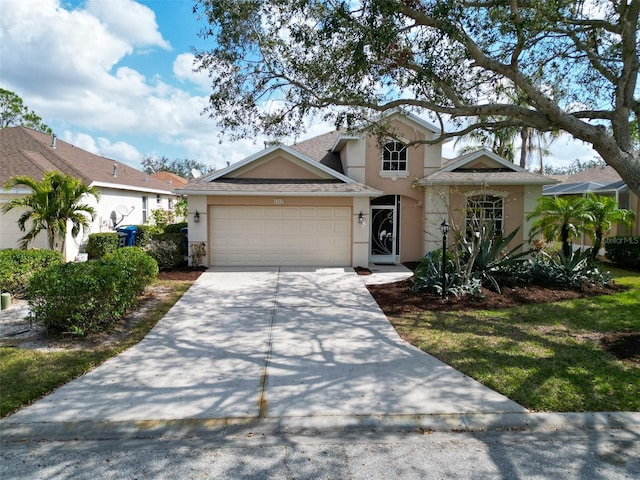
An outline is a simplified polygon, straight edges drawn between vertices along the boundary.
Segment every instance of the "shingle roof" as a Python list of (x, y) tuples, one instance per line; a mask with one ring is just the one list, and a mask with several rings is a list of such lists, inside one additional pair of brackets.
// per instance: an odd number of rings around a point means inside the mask
[(606, 166), (591, 168), (574, 174), (568, 175), (564, 178), (563, 183), (568, 184), (574, 184), (592, 182), (603, 184), (612, 183), (622, 180), (619, 174), (611, 166), (605, 165)]
[(188, 180), (174, 173), (165, 171), (161, 171), (150, 175), (150, 177), (155, 178), (167, 184), (172, 188), (179, 188), (187, 184)]
[(196, 193), (245, 194), (299, 194), (350, 195), (379, 196), (380, 192), (360, 183), (346, 183), (339, 180), (316, 180), (294, 179), (268, 179), (246, 178), (220, 178), (213, 181), (207, 181), (198, 179), (192, 180), (184, 187), (178, 191), (184, 193)]
[(626, 183), (621, 178), (619, 174), (610, 166), (603, 166), (588, 169), (571, 175), (567, 175), (560, 184), (543, 188), (543, 195), (583, 194), (589, 192), (610, 192), (625, 187)]
[[(56, 138), (55, 148), (52, 147), (52, 136), (23, 126), (0, 129), (0, 184), (4, 185), (12, 176), (25, 175), (40, 180), (47, 171), (57, 170), (80, 179), (87, 185), (98, 183), (102, 185), (111, 184), (116, 188), (129, 187), (146, 191), (170, 192), (174, 188), (165, 181), (154, 178), (126, 164), (96, 155)], [(116, 172), (114, 177), (114, 165)]]
[(333, 131), (297, 143), (291, 146), (291, 148), (324, 165), (329, 167), (344, 175), (344, 171), (340, 159), (339, 154), (331, 152), (331, 149), (340, 135), (341, 131)]

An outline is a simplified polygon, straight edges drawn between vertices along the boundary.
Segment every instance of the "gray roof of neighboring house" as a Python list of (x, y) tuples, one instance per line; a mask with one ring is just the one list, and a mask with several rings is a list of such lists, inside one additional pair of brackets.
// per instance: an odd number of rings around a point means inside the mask
[[(23, 126), (0, 128), (0, 185), (4, 185), (12, 176), (25, 175), (35, 179), (42, 179), (45, 172), (56, 170), (80, 179), (87, 185), (95, 184), (106, 187), (170, 194), (174, 187), (164, 180), (154, 178), (126, 164), (96, 155), (59, 139), (55, 140), (55, 149), (52, 145), (52, 136)], [(114, 177), (114, 165), (116, 172)]]
[(557, 195), (580, 194), (591, 192), (609, 192), (627, 188), (626, 184), (612, 167), (606, 166), (592, 168), (570, 175), (564, 177), (562, 183), (556, 185), (543, 187), (543, 195)]

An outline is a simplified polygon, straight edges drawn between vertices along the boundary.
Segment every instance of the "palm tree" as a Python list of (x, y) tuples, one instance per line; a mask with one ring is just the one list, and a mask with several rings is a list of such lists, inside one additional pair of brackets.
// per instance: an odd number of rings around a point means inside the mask
[(533, 129), (529, 127), (523, 127), (520, 131), (521, 144), (520, 149), (520, 167), (524, 169), (527, 167), (528, 160), (532, 160), (536, 152), (539, 163), (539, 169), (538, 173), (544, 174), (544, 157), (549, 156), (551, 153), (548, 148), (554, 141), (560, 137), (560, 132), (556, 130), (548, 132), (544, 132)]
[(83, 197), (89, 195), (99, 199), (99, 191), (94, 187), (89, 187), (85, 185), (78, 179), (57, 171), (45, 173), (42, 181), (37, 181), (30, 177), (22, 175), (13, 177), (4, 185), (5, 191), (19, 185), (23, 185), (31, 189), (31, 193), (24, 197), (13, 199), (2, 207), (2, 212), (6, 213), (15, 208), (25, 208), (18, 220), (18, 225), (21, 231), (26, 231), (27, 222), (31, 221), (31, 227), (19, 243), (20, 248), (26, 249), (41, 231), (47, 231), (48, 244), (51, 250), (55, 249), (56, 240), (60, 240), (60, 251), (64, 252), (68, 221), (72, 224), (71, 234), (75, 238), (80, 234), (80, 229), (89, 227), (89, 215), (92, 220), (95, 216), (95, 209), (83, 201)]
[(535, 210), (528, 215), (526, 219), (537, 218), (532, 227), (531, 235), (535, 235), (541, 233), (546, 240), (560, 239), (562, 246), (562, 251), (565, 256), (570, 256), (572, 249), (571, 244), (571, 240), (576, 237), (585, 230), (585, 222), (590, 219), (589, 214), (585, 208), (586, 200), (581, 197), (559, 197), (543, 196), (538, 199), (538, 204)]
[(490, 130), (488, 129), (481, 129), (475, 130), (464, 136), (457, 138), (455, 144), (467, 140), (471, 140), (473, 144), (464, 146), (459, 150), (459, 154), (464, 154), (478, 150), (480, 148), (486, 148), (502, 158), (510, 162), (514, 162), (515, 156), (515, 147), (514, 142), (517, 132), (514, 126)]
[(590, 216), (585, 224), (586, 230), (593, 239), (592, 259), (595, 259), (601, 247), (603, 238), (611, 229), (614, 223), (621, 223), (627, 227), (631, 227), (635, 218), (635, 214), (632, 210), (619, 209), (616, 201), (614, 197), (606, 196), (599, 196), (593, 193), (589, 193), (585, 202), (585, 207)]

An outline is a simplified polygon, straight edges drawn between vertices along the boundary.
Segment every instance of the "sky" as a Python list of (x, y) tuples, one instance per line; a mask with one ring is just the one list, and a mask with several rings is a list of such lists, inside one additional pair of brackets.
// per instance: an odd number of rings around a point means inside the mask
[[(0, 0), (0, 87), (14, 92), (51, 127), (58, 137), (83, 149), (140, 168), (140, 161), (145, 156), (198, 160), (211, 168), (219, 169), (243, 159), (264, 147), (265, 138), (232, 141), (221, 137), (215, 121), (201, 114), (206, 106), (210, 84), (206, 73), (193, 73), (193, 50), (212, 47), (197, 35), (205, 25), (192, 11), (194, 1), (185, 0)], [(544, 162), (563, 166), (576, 159), (583, 161), (593, 159), (595, 154), (588, 145), (562, 137), (551, 146), (552, 155)], [(300, 140), (333, 130), (331, 124), (311, 124)], [(451, 141), (442, 149), (445, 156), (454, 157), (456, 148)]]

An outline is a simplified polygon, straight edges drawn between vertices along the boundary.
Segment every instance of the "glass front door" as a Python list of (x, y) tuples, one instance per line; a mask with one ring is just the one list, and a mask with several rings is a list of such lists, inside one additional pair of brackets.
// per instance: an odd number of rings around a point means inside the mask
[(371, 242), (370, 261), (373, 263), (396, 263), (398, 254), (397, 247), (397, 230), (396, 205), (371, 205)]

